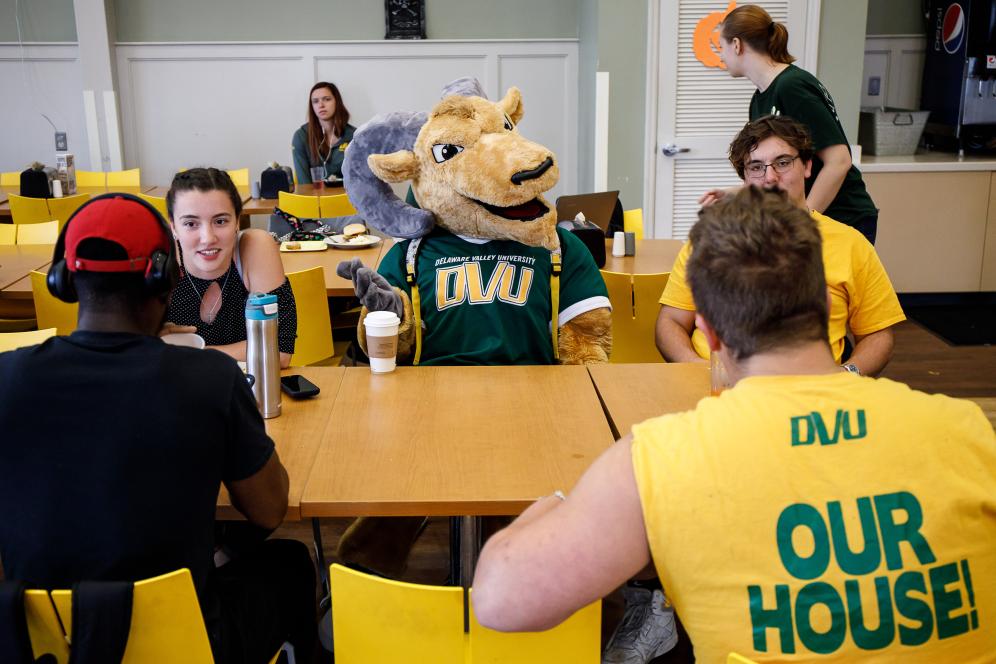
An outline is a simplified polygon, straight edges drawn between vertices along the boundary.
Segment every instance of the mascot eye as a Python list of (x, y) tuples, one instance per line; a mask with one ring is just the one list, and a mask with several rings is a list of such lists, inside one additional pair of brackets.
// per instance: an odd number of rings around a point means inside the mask
[(450, 159), (451, 159), (464, 150), (462, 146), (451, 144), (436, 144), (432, 146), (432, 154), (437, 163), (441, 163)]
[(506, 117), (504, 123), (504, 128), (509, 131), (512, 131), (514, 127), (513, 126), (509, 118)]

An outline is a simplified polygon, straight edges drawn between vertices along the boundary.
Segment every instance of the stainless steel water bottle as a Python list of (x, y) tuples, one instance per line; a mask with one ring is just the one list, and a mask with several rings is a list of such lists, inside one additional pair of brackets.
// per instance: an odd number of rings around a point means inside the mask
[(247, 335), (247, 352), (246, 357), (247, 373), (255, 377), (252, 388), (258, 407), (263, 418), (271, 418), (281, 415), (280, 362), (277, 340), (278, 314), (277, 296), (271, 294), (253, 293), (247, 300), (245, 311)]

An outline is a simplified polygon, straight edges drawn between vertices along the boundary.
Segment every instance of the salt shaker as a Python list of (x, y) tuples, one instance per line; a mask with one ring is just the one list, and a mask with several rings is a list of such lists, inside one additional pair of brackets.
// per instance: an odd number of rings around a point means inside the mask
[(280, 361), (277, 340), (278, 318), (278, 305), (276, 295), (259, 293), (252, 293), (247, 300), (245, 311), (247, 336), (247, 350), (246, 357), (247, 373), (255, 377), (252, 389), (258, 407), (263, 418), (274, 418), (281, 414)]

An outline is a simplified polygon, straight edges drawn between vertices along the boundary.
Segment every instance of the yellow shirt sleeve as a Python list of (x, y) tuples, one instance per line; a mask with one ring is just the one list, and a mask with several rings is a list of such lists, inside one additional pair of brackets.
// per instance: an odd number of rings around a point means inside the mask
[(893, 286), (875, 250), (868, 242), (855, 242), (854, 248), (855, 278), (855, 288), (851, 296), (849, 304), (848, 326), (855, 335), (862, 336), (887, 328), (906, 319)]
[(695, 311), (695, 306), (691, 291), (686, 279), (686, 264), (691, 251), (691, 244), (686, 241), (676, 258), (666, 285), (659, 302), (661, 304), (688, 311)]

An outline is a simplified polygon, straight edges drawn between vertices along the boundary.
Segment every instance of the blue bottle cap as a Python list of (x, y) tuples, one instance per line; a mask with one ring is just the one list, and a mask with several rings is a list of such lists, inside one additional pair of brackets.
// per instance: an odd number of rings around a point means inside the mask
[(272, 294), (254, 293), (249, 295), (246, 303), (245, 314), (246, 318), (252, 320), (265, 320), (276, 319), (278, 316), (277, 296)]

